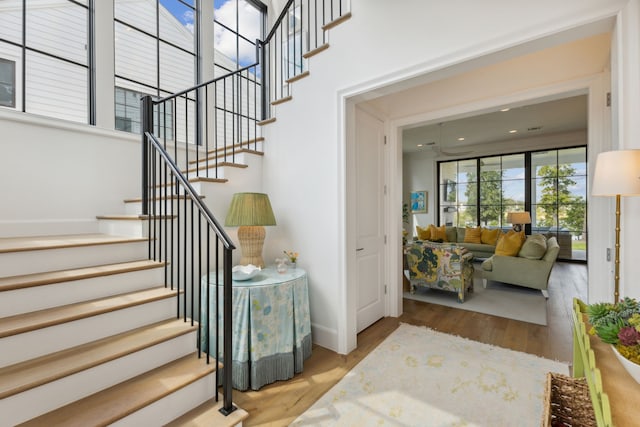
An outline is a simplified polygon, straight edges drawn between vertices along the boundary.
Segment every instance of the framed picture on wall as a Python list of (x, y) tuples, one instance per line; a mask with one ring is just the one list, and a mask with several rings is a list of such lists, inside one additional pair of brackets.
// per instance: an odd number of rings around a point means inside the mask
[(428, 194), (427, 191), (415, 191), (411, 193), (411, 213), (427, 213), (427, 198)]

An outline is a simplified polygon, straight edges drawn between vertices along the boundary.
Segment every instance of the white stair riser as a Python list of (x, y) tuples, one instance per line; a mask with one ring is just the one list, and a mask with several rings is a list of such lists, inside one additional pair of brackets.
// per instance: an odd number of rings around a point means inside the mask
[(111, 427), (124, 427), (157, 426), (164, 425), (208, 400), (214, 398), (215, 394), (215, 372), (213, 372), (171, 394), (112, 424)]
[(0, 346), (4, 349), (0, 354), (0, 367), (6, 366), (103, 338), (153, 323), (173, 318), (176, 311), (176, 298), (167, 298), (161, 300), (98, 315), (11, 336), (0, 339)]
[(0, 274), (4, 277), (69, 269), (146, 259), (148, 245), (146, 241), (135, 242), (52, 249), (25, 251), (0, 254), (0, 261), (2, 268)]
[(148, 220), (123, 220), (101, 219), (100, 218), (98, 227), (100, 233), (132, 237), (148, 237)]
[(188, 178), (191, 179), (198, 177), (198, 176), (203, 177), (213, 178), (224, 179), (231, 181), (238, 178), (241, 172), (245, 168), (240, 168), (228, 166), (221, 166), (217, 168), (217, 175), (216, 172), (216, 168), (211, 166), (207, 170), (203, 165), (197, 174), (195, 171), (188, 173)]
[(0, 401), (0, 411), (3, 415), (2, 422), (8, 425), (14, 425), (36, 417), (72, 402), (171, 362), (193, 352), (194, 343), (196, 339), (196, 331), (175, 338), (100, 365), (23, 392)]
[(75, 303), (159, 286), (163, 285), (164, 277), (164, 268), (158, 268), (148, 269), (78, 280), (69, 281), (3, 292), (0, 301), (0, 312), (3, 317)]
[[(155, 203), (156, 207), (156, 212), (161, 212), (171, 214), (172, 210), (172, 203), (173, 205), (173, 212), (176, 213), (179, 211), (184, 213), (184, 206), (185, 202), (184, 198), (179, 200), (167, 200), (165, 205), (165, 200), (160, 200)], [(125, 202), (125, 215), (142, 215), (142, 202)], [(186, 202), (188, 211), (190, 209), (191, 199), (187, 199)]]

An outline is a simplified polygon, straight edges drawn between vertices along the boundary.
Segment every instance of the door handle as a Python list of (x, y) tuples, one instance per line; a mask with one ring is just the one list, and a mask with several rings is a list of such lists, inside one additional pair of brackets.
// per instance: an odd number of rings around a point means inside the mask
[(357, 248), (356, 251), (360, 251), (364, 250), (364, 248)]

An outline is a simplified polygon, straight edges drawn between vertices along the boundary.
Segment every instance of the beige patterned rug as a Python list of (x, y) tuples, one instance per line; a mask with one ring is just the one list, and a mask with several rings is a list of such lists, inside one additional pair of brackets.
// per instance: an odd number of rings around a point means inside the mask
[(474, 275), (474, 293), (468, 293), (464, 303), (459, 303), (455, 293), (436, 289), (418, 288), (414, 294), (407, 292), (402, 293), (404, 298), (410, 299), (471, 311), (542, 325), (547, 325), (547, 301), (539, 290), (492, 281), (488, 282), (487, 288), (483, 288), (480, 265), (476, 263)]
[(543, 391), (547, 372), (569, 373), (568, 365), (562, 363), (437, 332), (427, 328), (402, 324), (397, 329), (308, 410), (293, 422), (292, 426), (461, 426), (513, 427), (540, 426), (543, 409)]

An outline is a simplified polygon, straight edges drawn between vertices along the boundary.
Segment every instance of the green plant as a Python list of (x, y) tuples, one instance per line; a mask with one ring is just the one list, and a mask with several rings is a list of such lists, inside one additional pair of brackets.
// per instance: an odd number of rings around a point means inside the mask
[(585, 312), (592, 327), (589, 333), (597, 336), (604, 342), (614, 345), (621, 355), (635, 363), (640, 364), (640, 303), (634, 299), (626, 297), (615, 304), (609, 303), (596, 303), (588, 305)]

